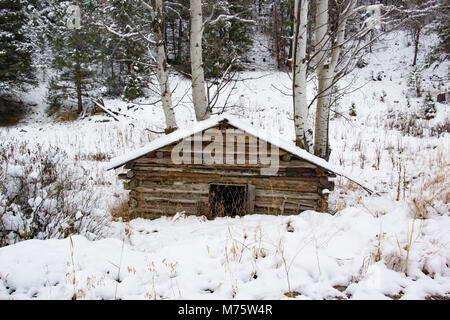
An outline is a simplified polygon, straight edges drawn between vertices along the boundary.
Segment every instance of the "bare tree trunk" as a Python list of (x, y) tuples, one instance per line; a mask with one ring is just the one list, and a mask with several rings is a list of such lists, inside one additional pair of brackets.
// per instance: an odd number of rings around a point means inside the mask
[(77, 113), (80, 114), (83, 112), (82, 89), (82, 81), (80, 57), (80, 38), (79, 33), (76, 29), (75, 32), (75, 39), (76, 43), (75, 54), (75, 80), (77, 99)]
[(201, 121), (210, 117), (210, 111), (208, 108), (205, 90), (204, 70), (203, 66), (202, 51), (203, 20), (202, 15), (202, 7), (201, 0), (190, 0), (190, 16), (191, 20), (190, 43), (191, 72), (192, 74), (192, 93), (195, 112), (197, 121)]
[(326, 98), (330, 94), (329, 73), (329, 67), (326, 63), (327, 55), (327, 46), (329, 39), (327, 34), (328, 28), (328, 0), (317, 0), (316, 5), (316, 15), (315, 46), (314, 46), (317, 62), (318, 90), (316, 113), (314, 145), (314, 155), (324, 158), (327, 158), (328, 136), (329, 104), (329, 99)]
[(163, 0), (156, 0), (155, 3), (156, 14), (153, 25), (156, 43), (156, 47), (157, 55), (156, 59), (157, 65), (157, 76), (160, 87), (162, 104), (166, 122), (166, 133), (169, 133), (177, 129), (175, 114), (172, 107), (172, 99), (169, 81), (167, 59), (167, 53), (163, 27), (164, 25)]
[(182, 59), (181, 61), (182, 53), (183, 33), (183, 23), (181, 19), (179, 20), (178, 31), (178, 37), (177, 54), (177, 61), (180, 65), (182, 61)]
[[(294, 23), (291, 24), (291, 32), (294, 37), (295, 31), (295, 27), (296, 29), (295, 22), (295, 4), (297, 0), (293, 0), (295, 1), (290, 3), (289, 17), (289, 21), (293, 21)], [(291, 41), (289, 41), (289, 45), (288, 56), (285, 62), (286, 66), (288, 67), (292, 66), (293, 62), (289, 60), (289, 57), (294, 57), (295, 55), (293, 49), (294, 51), (294, 46), (295, 42), (293, 37)]]
[(77, 101), (77, 113), (80, 114), (83, 112), (82, 92), (81, 78), (81, 74), (80, 65), (78, 61), (76, 64), (76, 81)]
[(279, 18), (280, 12), (279, 7), (280, 5), (279, 0), (275, 0), (274, 2), (272, 15), (273, 21), (274, 42), (276, 56), (277, 66), (278, 69), (281, 69), (281, 38), (280, 23)]
[(175, 64), (176, 62), (178, 57), (177, 50), (176, 34), (175, 33), (176, 25), (176, 21), (174, 21), (170, 24), (172, 25), (171, 29), (172, 33), (172, 47), (174, 58)]
[[(332, 102), (332, 89), (335, 82), (336, 70), (341, 52), (342, 47), (345, 40), (345, 32), (347, 20), (353, 13), (358, 0), (349, 0), (348, 4), (343, 12), (339, 15), (336, 28), (332, 42), (327, 35), (328, 23), (328, 0), (318, 0), (317, 6), (316, 19), (317, 28), (316, 29), (316, 50), (322, 50), (318, 57), (317, 73), (318, 77), (318, 92), (316, 116), (314, 147), (314, 153), (315, 155), (328, 160), (330, 155), (329, 140), (329, 121), (330, 109)], [(325, 47), (327, 42), (331, 42), (331, 52), (329, 56)], [(322, 38), (325, 42), (321, 44)]]
[(306, 50), (308, 34), (307, 31), (307, 21), (309, 0), (295, 0), (294, 9), (294, 27), (293, 50), (293, 94), (294, 116), (294, 121), (296, 137), (296, 145), (299, 147), (309, 151), (312, 144), (312, 134), (308, 118), (307, 89), (307, 63)]
[(418, 53), (419, 47), (420, 36), (421, 30), (419, 29), (417, 29), (413, 31), (414, 43), (414, 53), (413, 62), (412, 66), (416, 66), (417, 62)]

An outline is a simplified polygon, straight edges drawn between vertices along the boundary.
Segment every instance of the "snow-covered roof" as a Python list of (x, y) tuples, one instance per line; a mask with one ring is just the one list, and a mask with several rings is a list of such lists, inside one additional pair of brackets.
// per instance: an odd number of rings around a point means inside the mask
[(230, 115), (215, 116), (203, 121), (196, 122), (193, 126), (187, 128), (179, 129), (169, 134), (154, 140), (145, 146), (127, 154), (112, 159), (105, 167), (106, 170), (116, 169), (127, 163), (137, 159), (149, 153), (203, 131), (211, 128), (225, 122), (236, 128), (241, 130), (270, 144), (276, 146), (280, 149), (324, 169), (351, 180), (365, 189), (370, 193), (373, 193), (374, 188), (363, 181), (346, 173), (340, 168), (331, 164), (325, 160), (314, 155), (286, 140), (277, 134), (254, 126), (247, 122)]

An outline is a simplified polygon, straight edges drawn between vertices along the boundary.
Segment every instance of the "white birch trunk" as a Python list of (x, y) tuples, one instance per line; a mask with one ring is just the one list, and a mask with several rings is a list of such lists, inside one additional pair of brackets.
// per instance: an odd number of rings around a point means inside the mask
[(294, 121), (296, 137), (296, 145), (299, 147), (309, 151), (312, 146), (312, 133), (308, 117), (307, 90), (307, 59), (306, 55), (307, 37), (307, 21), (309, 0), (295, 0), (294, 9), (294, 22), (293, 71), (293, 93), (294, 115)]
[(172, 107), (172, 99), (169, 81), (166, 46), (165, 42), (163, 24), (164, 19), (163, 8), (163, 0), (155, 0), (155, 8), (156, 14), (154, 18), (154, 31), (156, 43), (156, 48), (157, 76), (160, 87), (162, 104), (166, 122), (166, 133), (169, 133), (177, 129), (177, 125), (174, 111)]
[(320, 93), (317, 99), (316, 116), (315, 128), (314, 145), (314, 153), (315, 155), (328, 160), (329, 156), (329, 150), (328, 146), (329, 140), (329, 120), (331, 100), (333, 77), (330, 70), (326, 68), (322, 68), (318, 74), (318, 90)]
[(324, 158), (327, 158), (328, 142), (328, 131), (329, 109), (327, 96), (330, 92), (327, 89), (329, 85), (329, 76), (327, 62), (328, 52), (327, 48), (329, 40), (327, 33), (328, 29), (328, 0), (317, 0), (316, 5), (316, 12), (315, 19), (316, 23), (315, 38), (316, 67), (318, 79), (318, 93), (316, 111), (316, 115), (314, 141), (314, 155)]
[[(318, 92), (319, 92), (317, 104), (314, 148), (315, 155), (328, 160), (330, 151), (328, 147), (329, 141), (329, 126), (330, 108), (332, 104), (332, 88), (335, 84), (336, 68), (337, 67), (343, 44), (345, 40), (345, 32), (347, 20), (353, 13), (357, 0), (349, 0), (348, 5), (344, 11), (340, 14), (336, 32), (335, 41), (331, 45), (331, 50), (330, 59), (326, 54), (321, 58), (317, 68), (318, 80)], [(328, 28), (328, 0), (319, 0), (316, 15), (316, 24), (318, 20), (320, 26), (326, 25)], [(322, 37), (323, 32), (327, 29), (323, 29), (318, 36)], [(329, 42), (329, 37), (325, 36), (326, 41)], [(327, 17), (323, 16), (325, 9)]]
[(208, 109), (206, 96), (203, 64), (202, 55), (202, 42), (203, 28), (202, 7), (201, 0), (190, 0), (190, 16), (191, 20), (190, 41), (190, 54), (191, 62), (192, 84), (192, 93), (195, 112), (197, 121), (201, 121), (210, 117), (210, 112)]

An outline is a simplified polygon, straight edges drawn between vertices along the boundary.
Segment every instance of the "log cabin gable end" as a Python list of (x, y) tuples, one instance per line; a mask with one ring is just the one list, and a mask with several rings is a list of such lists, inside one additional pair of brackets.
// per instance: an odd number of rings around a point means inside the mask
[[(135, 165), (139, 166), (163, 164), (180, 167), (205, 166), (213, 166), (217, 168), (226, 167), (233, 167), (240, 168), (245, 167), (258, 168), (270, 166), (276, 157), (277, 164), (284, 175), (294, 177), (323, 175), (332, 177), (335, 176), (333, 172), (323, 169), (312, 163), (275, 145), (234, 126), (226, 122), (221, 122), (218, 125), (196, 133), (189, 136), (150, 152), (143, 155), (125, 164), (125, 169), (132, 169)], [(173, 155), (174, 149), (181, 144), (188, 146), (188, 150), (191, 154), (190, 160), (185, 163), (173, 162)], [(212, 163), (206, 163), (205, 159), (213, 148), (211, 153), (213, 160), (219, 160)], [(216, 134), (220, 135), (221, 140), (217, 141)], [(183, 157), (183, 150), (180, 150), (180, 156)], [(220, 145), (214, 149), (215, 143)], [(230, 137), (233, 141), (229, 141)]]

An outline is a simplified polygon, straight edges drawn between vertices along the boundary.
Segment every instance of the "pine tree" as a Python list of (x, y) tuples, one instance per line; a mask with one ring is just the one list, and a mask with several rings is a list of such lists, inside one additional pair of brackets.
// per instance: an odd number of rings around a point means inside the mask
[(148, 87), (145, 80), (141, 74), (140, 69), (136, 66), (134, 66), (128, 75), (125, 81), (125, 86), (123, 90), (123, 98), (126, 100), (133, 100), (144, 95), (144, 88)]
[(52, 14), (52, 7), (49, 2), (50, 0), (45, 1), (37, 0), (29, 0), (27, 10), (31, 19), (31, 27), (28, 33), (32, 44), (34, 53), (33, 58), (33, 62), (35, 66), (37, 76), (39, 76), (39, 81), (46, 82), (48, 81), (48, 71), (51, 66), (52, 56), (48, 39), (50, 22), (49, 18)]
[(445, 0), (438, 0), (439, 5), (433, 16), (434, 17), (431, 29), (437, 33), (439, 37), (439, 42), (434, 49), (429, 55), (429, 59), (431, 63), (435, 61), (441, 62), (450, 58), (450, 22), (448, 18), (450, 14), (450, 7)]
[(71, 106), (75, 103), (78, 114), (83, 111), (84, 105), (93, 92), (100, 84), (93, 76), (97, 74), (98, 66), (101, 55), (101, 49), (98, 29), (93, 22), (96, 20), (96, 5), (95, 1), (84, 1), (80, 0), (76, 2), (80, 7), (82, 16), (80, 28), (69, 29), (67, 25), (67, 9), (72, 3), (68, 1), (55, 1), (53, 8), (53, 19), (49, 35), (53, 56), (52, 66), (57, 73), (49, 83), (49, 90), (47, 98), (51, 110), (55, 110), (62, 106)]
[(409, 76), (408, 81), (408, 86), (413, 93), (414, 93), (416, 97), (422, 97), (422, 84), (423, 78), (420, 70), (416, 65), (412, 70)]
[(205, 75), (208, 77), (220, 77), (223, 72), (231, 65), (234, 69), (238, 69), (242, 67), (243, 59), (244, 56), (253, 44), (252, 40), (255, 30), (254, 24), (248, 21), (252, 20), (253, 16), (251, 9), (251, 1), (247, 0), (230, 0), (224, 1), (210, 0), (204, 2), (205, 11), (204, 20), (215, 10), (212, 18), (213, 22), (219, 16), (237, 17), (234, 19), (222, 19), (213, 24), (205, 24), (203, 44), (204, 42), (203, 55), (205, 67)]
[(349, 114), (351, 117), (355, 117), (357, 116), (356, 109), (356, 105), (353, 101), (350, 108)]
[(26, 1), (20, 0), (2, 0), (0, 3), (0, 93), (2, 96), (20, 91), (24, 89), (26, 84), (36, 84), (32, 60), (32, 56), (33, 52), (31, 42), (26, 33), (28, 23), (31, 21), (26, 13)]
[(144, 41), (139, 33), (144, 34), (148, 34), (151, 29), (150, 22), (142, 6), (138, 1), (114, 0), (103, 3), (105, 4), (99, 8), (102, 16), (102, 23), (110, 29), (108, 30), (103, 30), (102, 57), (103, 63), (107, 65), (107, 79), (106, 84), (109, 94), (117, 96), (121, 95), (130, 100), (143, 95), (143, 89), (148, 85), (150, 72), (149, 67), (151, 60), (148, 54), (148, 43)]
[[(255, 31), (255, 24), (248, 21), (255, 19), (254, 1), (248, 0), (202, 0), (202, 11), (204, 24), (203, 37), (203, 57), (205, 78), (218, 77), (231, 65), (236, 70), (242, 67), (245, 56), (252, 44)], [(166, 38), (169, 61), (176, 69), (187, 73), (191, 72), (189, 47), (190, 21), (190, 0), (174, 0), (166, 3), (166, 7), (170, 6), (172, 10), (166, 10)], [(212, 20), (212, 24), (207, 22)]]
[(272, 9), (272, 25), (273, 51), (275, 54), (277, 60), (278, 68), (281, 69), (289, 65), (288, 61), (292, 54), (292, 43), (289, 39), (293, 34), (293, 26), (292, 22), (293, 18), (292, 14), (294, 10), (293, 5), (294, 2), (289, 0), (275, 0)]
[(437, 111), (436, 108), (435, 103), (430, 92), (428, 92), (424, 100), (423, 111), (424, 118), (427, 120), (433, 119), (435, 116)]

